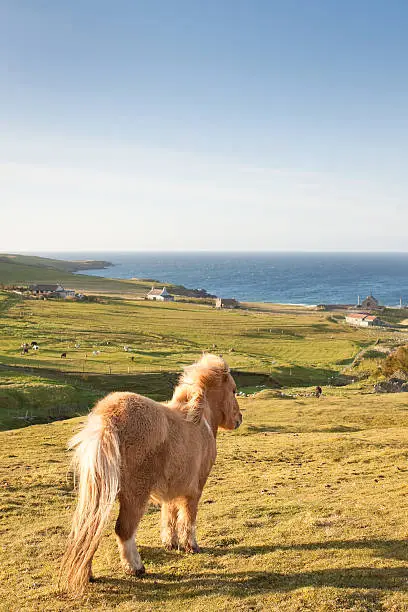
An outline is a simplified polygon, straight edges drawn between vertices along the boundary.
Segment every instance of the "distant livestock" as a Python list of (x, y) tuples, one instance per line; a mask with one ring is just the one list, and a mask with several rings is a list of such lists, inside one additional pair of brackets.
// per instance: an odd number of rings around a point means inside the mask
[(66, 358), (67, 357), (67, 353), (65, 352), (63, 352), (60, 357), (62, 358)]
[(29, 344), (25, 342), (23, 343), (22, 343), (20, 347), (22, 355), (30, 353), (29, 352)]
[(216, 457), (216, 438), (218, 428), (232, 430), (240, 426), (242, 417), (236, 397), (236, 386), (225, 361), (214, 354), (206, 354), (196, 363), (185, 369), (171, 400), (165, 405), (133, 393), (114, 392), (98, 402), (88, 417), (86, 425), (70, 442), (70, 448), (76, 449), (74, 461), (79, 473), (79, 497), (60, 573), (70, 594), (81, 595), (92, 578), (92, 560), (101, 539), (101, 535), (117, 496), (120, 504), (119, 516), (115, 528), (122, 565), (126, 573), (137, 576), (146, 572), (135, 542), (135, 535), (149, 499), (161, 504), (161, 536), (165, 549), (179, 549), (189, 552), (201, 552), (194, 533), (199, 499)]

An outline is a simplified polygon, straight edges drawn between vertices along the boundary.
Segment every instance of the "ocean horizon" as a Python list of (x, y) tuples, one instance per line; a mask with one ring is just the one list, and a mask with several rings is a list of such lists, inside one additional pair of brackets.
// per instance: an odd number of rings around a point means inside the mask
[(408, 253), (342, 252), (142, 252), (123, 252), (95, 251), (65, 252), (37, 252), (32, 254), (63, 259), (101, 259), (111, 262), (114, 266), (101, 270), (88, 270), (81, 273), (97, 276), (122, 279), (139, 278), (155, 279), (156, 283), (165, 282), (184, 285), (189, 288), (206, 289), (209, 293), (225, 298), (234, 298), (241, 301), (270, 302), (286, 304), (313, 305), (322, 303), (357, 304), (358, 299), (373, 294), (382, 305), (397, 306), (401, 301), (408, 304)]

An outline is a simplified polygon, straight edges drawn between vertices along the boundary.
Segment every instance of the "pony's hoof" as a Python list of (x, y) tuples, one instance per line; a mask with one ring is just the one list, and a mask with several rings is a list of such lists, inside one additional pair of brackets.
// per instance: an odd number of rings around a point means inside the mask
[(192, 545), (188, 545), (181, 548), (181, 550), (185, 552), (186, 553), (193, 554), (197, 554), (202, 552), (202, 549), (197, 545), (199, 544), (196, 544)]
[(91, 574), (89, 577), (89, 582), (92, 583), (96, 582), (96, 578)]
[(177, 550), (178, 549), (178, 545), (174, 543), (170, 543), (172, 544), (164, 544), (164, 549), (169, 552), (173, 550)]
[(145, 574), (146, 570), (144, 565), (140, 566), (142, 567), (136, 569), (129, 566), (124, 567), (125, 573), (137, 577), (139, 577)]
[(194, 554), (198, 554), (202, 552), (202, 550), (198, 544), (193, 545), (190, 552)]

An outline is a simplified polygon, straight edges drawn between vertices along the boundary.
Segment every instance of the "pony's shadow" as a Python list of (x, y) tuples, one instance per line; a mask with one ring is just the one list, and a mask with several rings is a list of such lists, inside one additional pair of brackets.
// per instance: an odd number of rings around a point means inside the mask
[(283, 545), (240, 546), (224, 548), (225, 547), (207, 547), (203, 549), (203, 553), (208, 553), (215, 557), (223, 556), (227, 554), (233, 554), (237, 556), (248, 557), (281, 551), (312, 550), (327, 550), (334, 549), (341, 550), (364, 549), (372, 549), (375, 554), (384, 558), (403, 560), (408, 562), (408, 540), (358, 539), (360, 540), (330, 540), (322, 542), (311, 542), (299, 544)]
[[(91, 588), (96, 590), (90, 597), (97, 599), (100, 595), (116, 604), (134, 597), (138, 599), (151, 602), (172, 599), (190, 600), (194, 598), (208, 596), (215, 593), (221, 593), (239, 599), (264, 594), (271, 591), (286, 592), (310, 586), (356, 589), (367, 589), (374, 592), (386, 590), (395, 591), (408, 591), (408, 570), (404, 567), (387, 567), (379, 568), (366, 566), (326, 569), (293, 573), (282, 573), (270, 571), (227, 572), (218, 570), (217, 562), (210, 571), (207, 556), (214, 558), (223, 555), (231, 555), (249, 557), (276, 551), (306, 550), (355, 549), (373, 549), (374, 555), (408, 561), (408, 546), (405, 540), (367, 540), (315, 542), (291, 546), (263, 546), (219, 548), (207, 548), (203, 550), (206, 561), (202, 572), (176, 574), (149, 572), (142, 578), (99, 576)], [(180, 553), (174, 552), (167, 552), (157, 548), (142, 547), (145, 560), (168, 563), (173, 560), (175, 564)]]
[(138, 599), (146, 601), (158, 601), (166, 599), (183, 599), (190, 600), (197, 597), (205, 597), (218, 592), (239, 599), (263, 594), (271, 591), (280, 592), (287, 592), (310, 586), (365, 590), (408, 591), (406, 567), (382, 568), (362, 567), (328, 569), (288, 574), (268, 571), (255, 571), (231, 573), (214, 573), (204, 572), (199, 574), (175, 575), (152, 573), (141, 579), (102, 577), (97, 579), (98, 592), (108, 599), (112, 597), (117, 604), (119, 599), (128, 600), (130, 596), (137, 596)]

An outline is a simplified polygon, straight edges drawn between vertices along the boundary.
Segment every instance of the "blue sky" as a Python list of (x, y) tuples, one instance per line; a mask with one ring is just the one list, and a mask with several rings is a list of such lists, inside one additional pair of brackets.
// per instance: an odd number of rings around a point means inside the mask
[(39, 250), (406, 250), (407, 205), (408, 81), (405, 77), (408, 57), (408, 3), (400, 1), (349, 0), (256, 0), (90, 1), (0, 0), (0, 199), (3, 215), (0, 251)]

